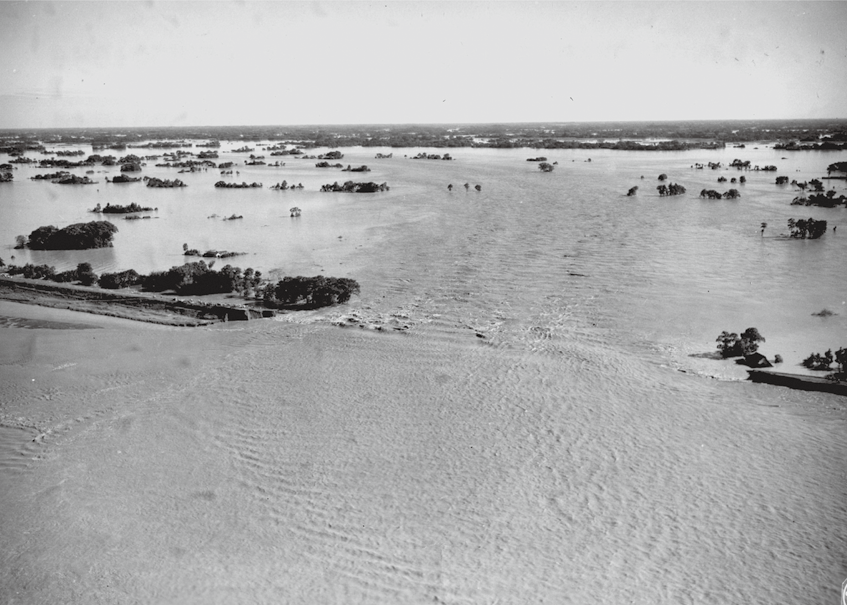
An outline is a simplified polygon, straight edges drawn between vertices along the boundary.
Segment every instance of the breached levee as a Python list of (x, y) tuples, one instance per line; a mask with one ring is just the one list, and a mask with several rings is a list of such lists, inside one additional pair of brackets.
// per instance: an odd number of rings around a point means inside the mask
[(224, 321), (240, 321), (274, 316), (274, 311), (267, 309), (256, 309), (241, 305), (229, 305), (128, 290), (112, 290), (76, 285), (50, 283), (44, 281), (0, 276), (0, 298), (15, 302), (103, 315), (174, 326), (199, 326)]

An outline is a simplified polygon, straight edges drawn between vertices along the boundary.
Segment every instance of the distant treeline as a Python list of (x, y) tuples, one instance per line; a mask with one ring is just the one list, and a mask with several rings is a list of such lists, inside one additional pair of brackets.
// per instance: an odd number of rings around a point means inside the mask
[[(815, 148), (817, 144), (826, 149), (847, 142), (847, 119), (827, 120), (740, 120), (718, 121), (539, 123), (488, 124), (303, 126), (253, 126), (72, 129), (0, 130), (0, 151), (19, 156), (27, 151), (47, 152), (45, 145), (66, 144), (91, 144), (95, 149), (164, 148), (180, 145), (212, 145), (206, 141), (263, 141), (282, 142), (302, 148), (359, 146), (376, 147), (518, 147), (542, 148), (683, 149), (729, 143), (761, 141), (777, 141), (787, 149)], [(659, 147), (639, 147), (646, 139), (662, 141)]]

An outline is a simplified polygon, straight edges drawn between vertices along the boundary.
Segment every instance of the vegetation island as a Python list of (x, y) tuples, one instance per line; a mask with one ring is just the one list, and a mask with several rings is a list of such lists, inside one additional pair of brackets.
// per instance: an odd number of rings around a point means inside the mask
[(289, 185), (285, 179), (280, 183), (278, 183), (270, 187), (269, 189), (276, 190), (300, 189), (303, 189), (304, 187), (301, 182), (296, 185)]
[(231, 182), (227, 182), (222, 180), (215, 183), (214, 186), (216, 188), (237, 189), (258, 188), (262, 188), (264, 184), (255, 182), (248, 184), (245, 182), (239, 183)]
[(143, 207), (136, 203), (134, 201), (128, 205), (113, 205), (108, 202), (104, 208), (99, 203), (90, 211), (95, 213), (116, 214), (126, 214), (140, 212), (145, 212), (157, 210), (157, 208), (147, 207)]
[(178, 188), (187, 186), (184, 182), (178, 179), (171, 180), (167, 179), (160, 179), (156, 177), (143, 177), (146, 181), (146, 186), (150, 188)]
[(118, 232), (117, 227), (108, 221), (93, 221), (86, 223), (76, 223), (60, 229), (52, 225), (39, 227), (31, 232), (28, 238), (22, 235), (17, 236), (15, 249), (27, 248), (38, 250), (79, 250), (111, 247), (114, 233)]
[(818, 239), (827, 232), (827, 220), (807, 219), (788, 219), (787, 223), (790, 232), (789, 234), (791, 238), (802, 239)]
[(374, 182), (359, 182), (348, 181), (341, 185), (337, 183), (321, 185), (320, 192), (341, 192), (364, 193), (371, 193), (375, 192), (388, 191), (390, 188), (387, 183), (378, 184)]
[(106, 183), (116, 183), (114, 184), (124, 183), (139, 182), (143, 179), (140, 177), (132, 177), (122, 174), (120, 174), (110, 179), (106, 176)]

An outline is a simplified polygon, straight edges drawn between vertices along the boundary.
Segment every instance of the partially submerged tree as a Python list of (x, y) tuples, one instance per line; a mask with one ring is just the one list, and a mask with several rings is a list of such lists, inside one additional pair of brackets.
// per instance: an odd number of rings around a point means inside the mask
[(829, 371), (834, 360), (833, 350), (829, 349), (822, 355), (818, 353), (813, 353), (808, 357), (802, 361), (802, 365), (808, 369), (816, 371)]
[(685, 187), (681, 185), (674, 183), (669, 184), (671, 185), (665, 185), (663, 184), (657, 187), (660, 197), (680, 195), (685, 193), (686, 191)]
[(273, 308), (298, 305), (308, 307), (320, 307), (343, 303), (347, 302), (353, 294), (358, 294), (360, 290), (359, 284), (354, 279), (319, 276), (309, 277), (298, 276), (296, 277), (286, 277), (274, 286), (265, 289), (264, 298), (265, 306)]
[(101, 288), (112, 289), (117, 289), (130, 287), (141, 283), (141, 277), (133, 268), (122, 272), (110, 273), (104, 273), (100, 276), (99, 285)]
[(99, 277), (94, 273), (90, 263), (85, 262), (78, 264), (76, 269), (61, 272), (49, 277), (52, 281), (61, 282), (79, 282), (83, 285), (87, 286), (91, 286), (97, 283)]
[(827, 231), (827, 220), (817, 220), (810, 218), (808, 219), (788, 219), (787, 223), (790, 231), (789, 237), (801, 239), (818, 239)]

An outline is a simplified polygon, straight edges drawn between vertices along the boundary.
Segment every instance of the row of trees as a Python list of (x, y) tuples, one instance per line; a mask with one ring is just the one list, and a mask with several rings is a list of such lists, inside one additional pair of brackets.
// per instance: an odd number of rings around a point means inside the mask
[(76, 269), (57, 273), (54, 266), (27, 264), (23, 266), (12, 265), (4, 269), (6, 273), (13, 276), (18, 275), (28, 279), (44, 279), (56, 282), (78, 282), (87, 286), (99, 286), (106, 289), (115, 289), (139, 286), (144, 290), (158, 292), (169, 290), (183, 295), (195, 295), (236, 292), (243, 293), (255, 290), (262, 281), (261, 272), (248, 268), (244, 271), (240, 268), (227, 265), (217, 271), (203, 261), (199, 261), (173, 267), (167, 271), (155, 272), (148, 275), (140, 274), (133, 269), (112, 273), (104, 273), (99, 276), (93, 271), (90, 263), (79, 263)]
[[(144, 290), (156, 292), (173, 291), (181, 295), (198, 295), (235, 292), (250, 296), (259, 291), (263, 281), (261, 272), (248, 268), (243, 271), (239, 268), (227, 265), (217, 271), (203, 261), (199, 261), (173, 267), (169, 270), (142, 275), (132, 269), (120, 272), (104, 273), (98, 277), (89, 263), (80, 263), (75, 270), (57, 273), (53, 266), (28, 264), (22, 267), (12, 266), (6, 268), (6, 273), (30, 279), (45, 279), (58, 282), (71, 282), (76, 281), (89, 286), (97, 285), (106, 289), (118, 289), (139, 286)], [(352, 279), (321, 276), (307, 277), (284, 277), (274, 285), (266, 285), (262, 294), (263, 304), (269, 308), (315, 308), (349, 302), (352, 295), (361, 293), (359, 283)]]
[(236, 292), (242, 293), (256, 288), (262, 281), (261, 272), (248, 268), (242, 272), (242, 268), (226, 265), (217, 272), (203, 260), (173, 267), (167, 271), (153, 272), (146, 276), (140, 276), (140, 282), (144, 290), (159, 292), (171, 290), (183, 295), (195, 295)]
[[(57, 273), (55, 267), (44, 264), (40, 265), (34, 265), (29, 263), (23, 266), (18, 266), (12, 265), (6, 268), (6, 273), (10, 275), (19, 275), (28, 279), (46, 279), (57, 282), (73, 282), (78, 281), (83, 285), (89, 286), (94, 285), (97, 281), (97, 276), (93, 271), (90, 263), (79, 263), (75, 269)], [(4, 266), (2, 260), (0, 260), (0, 266)]]

